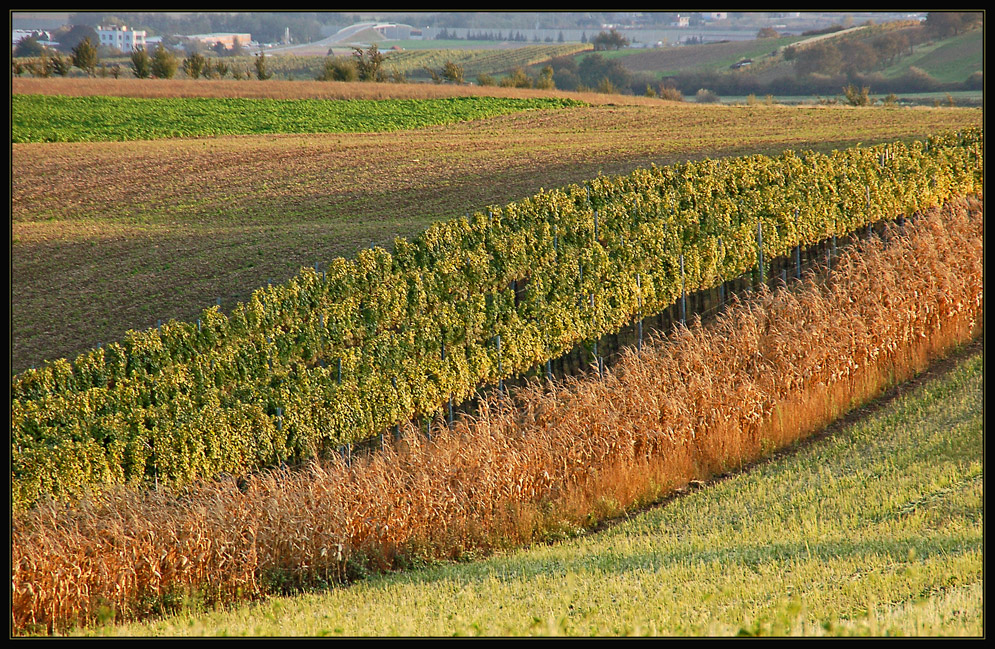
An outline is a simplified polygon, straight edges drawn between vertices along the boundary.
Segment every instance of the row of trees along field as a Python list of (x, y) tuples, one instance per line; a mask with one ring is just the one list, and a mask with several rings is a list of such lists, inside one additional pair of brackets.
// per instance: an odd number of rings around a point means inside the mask
[(336, 258), (325, 268), (306, 269), (283, 285), (261, 288), (227, 315), (212, 306), (195, 322), (170, 322), (145, 331), (128, 331), (123, 340), (98, 347), (71, 360), (60, 359), (12, 377), (12, 501), (21, 508), (48, 494), (71, 499), (103, 483), (182, 485), (198, 478), (299, 461), (387, 432), (398, 423), (437, 412), (448, 400), (463, 401), (480, 387), (529, 370), (581, 343), (616, 331), (634, 319), (663, 311), (685, 291), (708, 288), (792, 250), (884, 220), (916, 212), (981, 189), (983, 133), (975, 129), (916, 142), (853, 148), (829, 154), (786, 152), (774, 158), (759, 155), (639, 170), (623, 177), (602, 177), (432, 226), (413, 240), (396, 239), (392, 251), (371, 247), (351, 259)]
[(867, 72), (879, 67), (891, 65), (902, 56), (911, 53), (914, 47), (935, 40), (949, 38), (981, 26), (982, 14), (977, 12), (930, 12), (922, 23), (915, 22), (887, 24), (873, 28), (870, 38), (861, 32), (804, 45), (786, 47), (784, 52), (785, 58), (794, 62), (796, 74), (803, 75), (815, 73), (826, 74), (846, 73), (850, 75)]
[[(133, 76), (140, 79), (154, 78), (167, 79), (174, 78), (180, 69), (188, 78), (223, 78), (230, 76), (235, 79), (255, 77), (261, 81), (273, 77), (264, 51), (254, 57), (252, 71), (229, 59), (205, 56), (197, 51), (182, 59), (160, 43), (151, 54), (144, 48), (137, 48), (130, 54), (130, 71)], [(120, 77), (123, 71), (119, 62), (109, 67), (100, 65), (97, 49), (89, 39), (85, 39), (72, 50), (71, 56), (63, 57), (57, 52), (43, 48), (37, 57), (25, 60), (13, 59), (12, 72), (17, 76), (27, 73), (36, 77), (67, 76), (75, 66), (90, 76), (107, 76)]]

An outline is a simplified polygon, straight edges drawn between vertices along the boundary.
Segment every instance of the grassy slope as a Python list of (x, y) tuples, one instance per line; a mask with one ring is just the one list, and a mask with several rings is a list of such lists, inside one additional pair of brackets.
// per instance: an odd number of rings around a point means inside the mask
[(901, 59), (894, 65), (882, 71), (883, 76), (890, 78), (904, 75), (914, 66), (922, 69), (941, 82), (956, 82), (963, 81), (976, 71), (984, 70), (984, 37), (983, 30), (977, 29), (951, 38), (917, 47), (912, 55)]
[[(605, 55), (617, 57), (626, 68), (634, 72), (651, 72), (661, 77), (690, 72), (707, 72), (730, 73), (729, 66), (742, 58), (754, 58), (754, 65), (740, 74), (760, 75), (765, 79), (794, 76), (793, 63), (780, 57), (766, 57), (775, 49), (803, 39), (799, 37), (780, 37), (782, 38), (729, 43), (721, 43), (687, 46), (648, 51), (630, 50)], [(974, 71), (983, 70), (983, 31), (979, 29), (956, 36), (916, 47), (912, 55), (902, 57), (893, 65), (877, 72), (888, 78), (900, 77), (908, 73), (910, 67), (915, 66), (924, 70), (941, 82), (964, 82)], [(880, 36), (880, 32), (874, 31), (867, 34), (866, 39), (871, 40)], [(851, 36), (859, 40), (861, 36)]]
[[(120, 338), (124, 331), (154, 326), (157, 319), (190, 319), (221, 296), (225, 309), (268, 280), (283, 281), (304, 266), (322, 265), (374, 242), (388, 247), (395, 236), (412, 236), (434, 221), (516, 200), (540, 190), (654, 164), (669, 164), (693, 158), (779, 152), (786, 148), (823, 150), (907, 138), (981, 123), (981, 111), (702, 106), (655, 101), (631, 105), (600, 105), (542, 115), (531, 113), (394, 134), (274, 135), (110, 143), (12, 145), (12, 366), (15, 371)], [(319, 91), (337, 84), (299, 83), (280, 87)], [(164, 97), (172, 85), (151, 83), (144, 86)], [(246, 92), (277, 87), (238, 81)], [(120, 84), (128, 93), (140, 84)]]
[(803, 38), (792, 36), (758, 40), (692, 45), (646, 50), (621, 50), (617, 52), (600, 52), (606, 58), (618, 58), (624, 67), (635, 72), (653, 72), (660, 77), (671, 76), (683, 72), (701, 72), (708, 71), (727, 72), (731, 65), (744, 58), (751, 58), (757, 63), (773, 51)]
[(462, 565), (445, 565), (371, 579), (347, 589), (271, 601), (207, 615), (182, 615), (156, 623), (93, 630), (118, 635), (695, 635), (761, 634), (766, 635), (979, 635), (983, 633), (983, 341), (972, 345), (947, 375), (935, 371), (835, 425), (826, 436), (754, 468), (627, 519), (602, 532)]

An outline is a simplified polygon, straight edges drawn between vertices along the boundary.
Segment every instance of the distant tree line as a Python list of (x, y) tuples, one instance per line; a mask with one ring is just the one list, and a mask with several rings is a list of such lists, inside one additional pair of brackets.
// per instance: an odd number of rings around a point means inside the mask
[(915, 47), (932, 40), (950, 37), (980, 24), (981, 14), (973, 12), (931, 12), (923, 24), (898, 29), (890, 28), (869, 39), (857, 35), (826, 40), (802, 47), (789, 47), (784, 50), (784, 58), (793, 62), (796, 75), (802, 77), (815, 74), (854, 77), (891, 66), (901, 57), (912, 53)]
[[(942, 82), (920, 68), (912, 67), (903, 75), (885, 77), (882, 72), (921, 45), (937, 39), (947, 38), (980, 26), (982, 14), (978, 12), (930, 12), (923, 23), (901, 27), (890, 26), (874, 27), (870, 37), (863, 31), (817, 42), (803, 47), (788, 47), (783, 50), (784, 59), (792, 62), (793, 76), (787, 75), (777, 78), (749, 73), (687, 72), (668, 77), (666, 83), (686, 94), (691, 94), (702, 88), (707, 88), (721, 95), (836, 95), (841, 87), (868, 88), (877, 94), (921, 92), (946, 92), (983, 89), (983, 72), (977, 72), (964, 81)], [(842, 30), (842, 26), (837, 25), (818, 32), (831, 33)]]
[[(460, 36), (460, 32), (454, 30), (452, 31), (446, 28), (442, 28), (433, 38), (435, 40), (456, 40), (479, 41), (504, 42), (527, 42), (529, 39), (520, 32), (513, 33), (510, 31), (506, 34), (502, 31), (467, 31), (465, 36)], [(564, 34), (560, 32), (555, 40), (555, 42), (561, 43), (565, 42)], [(554, 42), (554, 40), (551, 36), (547, 36), (541, 41), (549, 43)], [(540, 42), (538, 35), (533, 36), (533, 42)]]
[(510, 31), (506, 34), (502, 31), (494, 32), (467, 32), (466, 36), (460, 36), (458, 31), (451, 31), (446, 28), (441, 28), (434, 37), (434, 40), (475, 40), (505, 42), (529, 42), (528, 36), (523, 35), (520, 30), (514, 33)]
[(596, 52), (580, 58), (571, 56), (557, 57), (550, 60), (549, 65), (552, 70), (552, 80), (557, 89), (574, 91), (597, 90), (612, 92), (632, 93), (634, 86), (645, 85), (645, 80), (641, 83), (632, 73), (625, 69), (617, 59), (608, 59)]
[(921, 69), (913, 67), (907, 73), (898, 77), (885, 77), (878, 73), (849, 75), (843, 74), (830, 75), (812, 74), (797, 76), (785, 76), (767, 80), (756, 76), (712, 72), (698, 73), (684, 73), (667, 77), (665, 83), (685, 94), (692, 94), (701, 88), (707, 88), (721, 95), (731, 96), (762, 95), (832, 95), (840, 93), (840, 88), (847, 85), (868, 86), (876, 94), (899, 93), (948, 92), (970, 90), (983, 90), (983, 73), (979, 71), (962, 82), (942, 82)]

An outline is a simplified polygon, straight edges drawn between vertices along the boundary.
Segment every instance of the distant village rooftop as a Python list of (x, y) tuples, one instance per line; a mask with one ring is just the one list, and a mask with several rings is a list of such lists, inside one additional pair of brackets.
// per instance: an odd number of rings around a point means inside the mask
[(249, 45), (252, 41), (251, 33), (240, 33), (218, 32), (217, 33), (195, 34), (186, 36), (187, 39), (199, 41), (209, 47), (213, 47), (220, 43), (225, 47), (230, 49), (233, 48), (236, 39), (241, 46)]

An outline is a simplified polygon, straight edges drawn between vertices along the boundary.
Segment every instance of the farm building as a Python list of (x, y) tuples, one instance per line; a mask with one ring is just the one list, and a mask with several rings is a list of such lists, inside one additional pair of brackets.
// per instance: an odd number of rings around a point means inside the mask
[(226, 49), (232, 49), (236, 40), (243, 46), (248, 45), (252, 40), (250, 33), (209, 33), (205, 34), (196, 34), (187, 36), (188, 39), (198, 41), (202, 43), (209, 48), (213, 48), (220, 42)]
[(408, 40), (414, 38), (419, 38), (421, 35), (421, 31), (414, 28), (410, 25), (389, 23), (382, 23), (374, 26), (373, 29), (382, 35), (385, 39), (392, 40)]
[(112, 25), (110, 26), (101, 26), (96, 29), (100, 45), (111, 47), (128, 53), (137, 47), (146, 48), (146, 31), (129, 29), (126, 25)]

